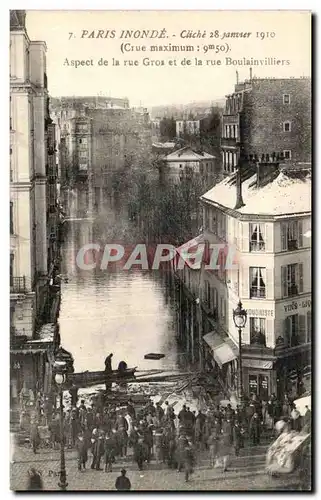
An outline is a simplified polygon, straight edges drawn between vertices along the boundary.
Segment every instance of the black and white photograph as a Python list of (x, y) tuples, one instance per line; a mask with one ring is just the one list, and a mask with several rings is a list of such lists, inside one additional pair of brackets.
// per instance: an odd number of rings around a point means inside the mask
[(311, 257), (312, 235), (311, 207), (312, 189), (312, 13), (307, 10), (89, 10), (10, 10), (9, 80), (10, 84), (10, 399), (10, 487), (11, 491), (76, 492), (113, 491), (259, 492), (312, 491), (312, 484), (312, 338)]

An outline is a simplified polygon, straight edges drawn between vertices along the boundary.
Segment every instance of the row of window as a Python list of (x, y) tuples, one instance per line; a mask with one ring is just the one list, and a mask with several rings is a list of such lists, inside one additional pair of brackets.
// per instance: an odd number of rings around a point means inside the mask
[[(293, 297), (301, 293), (304, 293), (304, 272), (302, 263), (297, 263), (281, 266), (281, 298)], [(249, 267), (249, 286), (250, 298), (265, 299), (267, 294), (266, 293), (267, 289), (266, 282), (266, 268), (260, 267)]]
[[(312, 321), (311, 320), (311, 311), (308, 311), (306, 315), (293, 314), (286, 317), (284, 321), (283, 336), (280, 336), (283, 338), (284, 346), (289, 347), (295, 347), (295, 346), (311, 342)], [(250, 340), (250, 344), (262, 345), (266, 346), (266, 338), (267, 330), (266, 332), (267, 319), (259, 317), (250, 317), (249, 320)]]
[(225, 125), (224, 128), (223, 134), (223, 138), (233, 138), (237, 139), (238, 137), (238, 125), (236, 124), (232, 124), (234, 125)]
[(222, 152), (223, 164), (223, 170), (227, 172), (232, 172), (234, 171), (238, 161), (238, 156), (236, 152), (223, 150)]
[[(304, 247), (303, 238), (303, 220), (294, 220), (281, 223), (281, 251), (294, 251)], [(217, 235), (221, 239), (226, 240), (227, 232), (227, 220), (226, 216), (223, 212), (205, 207), (204, 212), (205, 218), (204, 223), (206, 229)], [(266, 249), (266, 224), (260, 223), (249, 223), (249, 243), (248, 252), (264, 252)], [(233, 224), (234, 234), (233, 242), (237, 245), (237, 236), (235, 230), (235, 220)]]

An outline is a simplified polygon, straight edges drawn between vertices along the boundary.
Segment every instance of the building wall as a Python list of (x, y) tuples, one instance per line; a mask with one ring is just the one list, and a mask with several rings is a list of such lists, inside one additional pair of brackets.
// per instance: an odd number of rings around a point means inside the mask
[[(232, 216), (224, 214), (220, 209), (208, 206), (204, 211), (205, 239), (211, 244), (226, 244), (230, 246), (235, 246), (235, 260), (239, 269), (232, 269), (221, 275), (216, 271), (205, 271), (202, 285), (204, 298), (204, 291), (205, 281), (209, 282), (211, 287), (216, 289), (218, 294), (217, 304), (219, 323), (237, 343), (237, 333), (233, 319), (233, 312), (239, 299), (242, 301), (243, 306), (248, 312), (248, 320), (243, 332), (243, 343), (250, 344), (250, 317), (266, 318), (265, 326), (266, 330), (266, 347), (275, 348), (277, 339), (280, 335), (283, 336), (285, 318), (294, 311), (305, 316), (305, 324), (307, 328), (306, 312), (311, 310), (311, 275), (310, 270), (311, 262), (310, 239), (304, 236), (303, 247), (295, 251), (275, 252), (280, 246), (281, 233), (279, 220), (266, 222), (259, 218), (250, 222), (238, 220)], [(303, 264), (303, 290), (291, 298), (282, 296), (281, 267), (292, 264)], [(250, 298), (250, 267), (264, 269), (263, 274), (265, 285), (265, 298)], [(265, 245), (264, 251), (250, 251), (250, 224), (259, 224), (262, 231)], [(220, 235), (213, 233), (213, 219), (217, 218), (219, 212), (226, 220), (224, 234)], [(303, 217), (303, 229), (310, 229), (310, 217)], [(290, 220), (297, 220), (300, 218), (293, 218)]]
[(35, 333), (35, 318), (41, 302), (36, 292), (39, 288), (37, 282), (38, 274), (42, 272), (44, 279), (47, 272), (46, 188), (46, 157), (45, 118), (46, 101), (45, 76), (46, 67), (45, 56), (45, 42), (31, 42), (23, 27), (10, 32), (10, 146), (11, 150), (10, 161), (11, 176), (10, 189), (10, 199), (12, 203), (13, 227), (13, 234), (11, 238), (10, 252), (13, 256), (12, 274), (10, 281), (12, 318), (12, 324), (18, 336), (23, 334), (31, 338)]
[[(261, 154), (267, 151), (281, 152), (287, 150), (291, 151), (291, 159), (295, 162), (311, 162), (311, 79), (279, 79), (271, 80), (259, 79), (252, 82), (252, 90), (245, 93), (245, 100), (242, 114), (243, 120), (241, 124), (245, 154)], [(288, 121), (291, 125), (291, 131), (283, 131), (283, 123)], [(282, 98), (285, 94), (290, 96), (290, 104), (285, 104)]]

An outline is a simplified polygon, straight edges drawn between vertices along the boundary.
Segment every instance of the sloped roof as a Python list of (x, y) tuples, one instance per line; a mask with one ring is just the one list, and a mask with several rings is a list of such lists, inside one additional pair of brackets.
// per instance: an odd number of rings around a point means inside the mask
[[(255, 174), (245, 180), (242, 184), (242, 197), (245, 205), (237, 210), (242, 214), (273, 215), (293, 214), (307, 212), (311, 212), (311, 175), (301, 176), (295, 176), (281, 171), (273, 181), (261, 187), (257, 187)], [(234, 209), (236, 202), (236, 185), (232, 183), (230, 178), (226, 178), (203, 195), (202, 199), (216, 203), (226, 208)]]
[(215, 156), (213, 156), (205, 152), (197, 152), (190, 147), (188, 146), (182, 148), (167, 155), (165, 159), (168, 161), (198, 161), (206, 159), (211, 160), (211, 159), (215, 159)]

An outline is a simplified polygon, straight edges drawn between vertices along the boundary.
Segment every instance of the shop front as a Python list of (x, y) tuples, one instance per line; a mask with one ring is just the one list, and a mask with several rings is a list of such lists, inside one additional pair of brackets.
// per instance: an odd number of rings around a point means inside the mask
[(244, 394), (250, 397), (254, 394), (262, 401), (267, 401), (271, 395), (271, 394), (275, 392), (275, 386), (276, 378), (273, 369), (273, 361), (269, 360), (249, 359), (242, 359), (243, 371)]
[(310, 345), (305, 346), (305, 348), (299, 347), (300, 351), (295, 350), (288, 350), (282, 354), (283, 356), (279, 355), (277, 360), (276, 367), (278, 393), (278, 397), (282, 399), (286, 393), (292, 398), (300, 397), (305, 393), (311, 390), (312, 363)]

